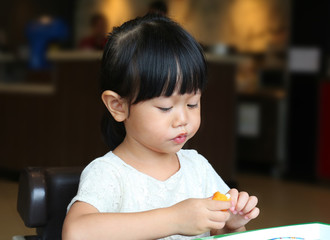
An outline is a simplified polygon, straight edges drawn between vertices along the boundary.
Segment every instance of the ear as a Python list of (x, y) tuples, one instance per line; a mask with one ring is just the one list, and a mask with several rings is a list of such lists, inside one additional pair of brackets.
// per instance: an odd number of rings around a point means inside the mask
[(115, 92), (113, 91), (107, 90), (102, 93), (102, 100), (105, 105), (110, 113), (116, 121), (121, 122), (125, 120), (127, 118), (128, 114), (128, 106), (127, 101)]

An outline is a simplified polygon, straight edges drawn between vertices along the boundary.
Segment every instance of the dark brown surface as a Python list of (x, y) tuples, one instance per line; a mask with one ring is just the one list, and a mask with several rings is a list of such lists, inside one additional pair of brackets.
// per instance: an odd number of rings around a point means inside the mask
[(241, 95), (239, 99), (239, 103), (245, 103), (254, 104), (260, 108), (260, 131), (257, 136), (249, 137), (242, 136), (238, 138), (238, 143), (240, 151), (238, 154), (238, 159), (245, 161), (251, 161), (263, 163), (275, 164), (277, 160), (276, 158), (277, 154), (276, 150), (277, 142), (278, 126), (277, 122), (278, 116), (278, 104), (277, 99), (268, 96), (248, 95)]
[(187, 145), (188, 148), (193, 148), (206, 157), (223, 179), (230, 182), (235, 180), (235, 153), (236, 109), (236, 95), (234, 75), (235, 73), (235, 65), (231, 63), (226, 63), (208, 62), (208, 85), (206, 90), (202, 97), (202, 123), (200, 128), (195, 137), (190, 140)]
[(1, 148), (0, 153), (0, 167), (19, 170), (28, 166), (61, 166), (84, 165), (91, 161), (92, 159), (105, 153), (106, 149), (101, 138), (100, 129), (100, 119), (103, 111), (103, 107), (98, 90), (98, 82), (99, 62), (62, 62), (58, 63), (54, 71), (53, 82), (55, 90), (55, 94), (44, 94), (0, 93), (0, 144)]
[[(93, 159), (106, 153), (107, 149), (102, 140), (100, 129), (100, 122), (104, 107), (101, 101), (98, 87), (99, 81), (99, 61), (58, 61), (48, 84), (54, 84), (55, 94), (18, 94), (0, 92), (0, 147), (0, 167), (12, 170), (19, 170), (28, 166), (79, 166), (88, 164)], [(234, 77), (235, 67), (233, 63), (225, 63), (209, 62), (209, 84), (202, 98), (202, 125), (196, 136), (190, 141), (186, 147), (196, 149), (208, 159), (224, 180), (234, 182), (235, 154), (235, 103), (236, 99)]]

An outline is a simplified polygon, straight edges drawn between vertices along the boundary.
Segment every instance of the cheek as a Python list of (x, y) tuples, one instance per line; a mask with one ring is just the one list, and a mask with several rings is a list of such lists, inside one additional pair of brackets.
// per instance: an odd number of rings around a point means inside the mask
[(198, 128), (199, 129), (201, 123), (201, 119), (199, 111), (198, 113), (196, 113), (193, 117), (191, 122), (192, 130), (193, 132), (197, 132)]
[(199, 129), (201, 123), (201, 119), (199, 116), (198, 121), (197, 119), (195, 125), (196, 131)]
[(157, 114), (156, 114), (152, 111), (144, 111), (142, 115), (140, 111), (139, 113), (134, 115), (134, 120), (132, 125), (130, 126), (134, 128), (142, 134), (148, 134), (153, 133), (157, 134), (159, 132), (166, 126), (167, 126), (167, 120), (164, 116)]

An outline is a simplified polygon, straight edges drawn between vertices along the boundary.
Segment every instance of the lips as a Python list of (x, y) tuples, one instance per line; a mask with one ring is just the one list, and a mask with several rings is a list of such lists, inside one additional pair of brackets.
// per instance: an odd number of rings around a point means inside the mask
[(187, 134), (185, 133), (181, 133), (183, 134), (180, 134), (173, 139), (174, 142), (178, 144), (184, 143), (185, 142), (187, 138)]

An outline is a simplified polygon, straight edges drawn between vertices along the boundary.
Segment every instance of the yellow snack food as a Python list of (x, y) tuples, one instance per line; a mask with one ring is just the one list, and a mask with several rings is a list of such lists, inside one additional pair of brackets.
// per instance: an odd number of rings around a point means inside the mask
[[(222, 194), (218, 191), (216, 192), (215, 192), (212, 198), (212, 200), (223, 201), (230, 201), (231, 199), (230, 200), (230, 195), (228, 194)], [(220, 210), (225, 212), (228, 210)]]
[(230, 195), (228, 194), (224, 195), (226, 194), (222, 194), (218, 191), (216, 192), (215, 192), (212, 198), (212, 200), (223, 201), (230, 201)]

